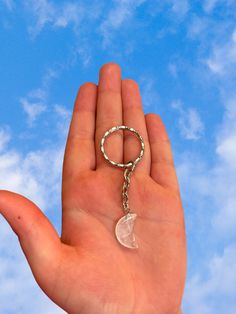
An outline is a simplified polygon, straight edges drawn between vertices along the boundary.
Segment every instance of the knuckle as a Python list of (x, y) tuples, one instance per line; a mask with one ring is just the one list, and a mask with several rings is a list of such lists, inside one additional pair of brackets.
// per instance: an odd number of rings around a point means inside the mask
[[(113, 98), (115, 97), (119, 97), (120, 100), (120, 91), (113, 88), (113, 86), (109, 86), (109, 87), (107, 86), (104, 88), (100, 86), (99, 87), (99, 93), (100, 95), (104, 95), (104, 97), (103, 98), (107, 97), (107, 100), (111, 101), (111, 98), (115, 99)], [(106, 99), (102, 100), (104, 101)]]
[[(117, 121), (117, 116), (116, 114), (111, 112), (107, 112), (105, 116), (101, 119), (99, 119), (96, 123), (96, 131), (99, 133), (104, 133), (109, 127), (110, 129), (112, 125), (120, 124), (121, 123)], [(122, 130), (118, 130), (115, 134), (123, 135)]]
[(175, 168), (175, 166), (172, 158), (158, 157), (159, 158), (155, 158), (153, 161), (154, 165), (155, 164), (165, 165), (172, 168)]

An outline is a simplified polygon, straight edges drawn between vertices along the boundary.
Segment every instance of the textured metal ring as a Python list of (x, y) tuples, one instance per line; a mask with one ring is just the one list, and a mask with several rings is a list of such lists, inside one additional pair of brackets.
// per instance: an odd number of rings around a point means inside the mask
[[(134, 129), (130, 127), (123, 125), (119, 126), (115, 126), (110, 129), (107, 131), (105, 133), (101, 140), (100, 145), (101, 152), (103, 153), (105, 159), (111, 163), (113, 165), (122, 168), (127, 168), (137, 164), (140, 161), (144, 154), (144, 149), (145, 147), (143, 139), (139, 133)], [(141, 150), (139, 156), (134, 160), (136, 161), (129, 161), (129, 162), (125, 164), (121, 163), (117, 163), (111, 160), (110, 160), (105, 151), (104, 146), (104, 145), (106, 138), (114, 132), (119, 130), (128, 130), (134, 133), (139, 140), (140, 140), (141, 146)]]

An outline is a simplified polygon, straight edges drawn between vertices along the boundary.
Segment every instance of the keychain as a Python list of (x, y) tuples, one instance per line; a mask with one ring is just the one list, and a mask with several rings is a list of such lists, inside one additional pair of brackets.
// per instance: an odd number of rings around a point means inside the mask
[[(117, 223), (115, 229), (115, 233), (116, 237), (120, 244), (128, 248), (134, 249), (139, 248), (133, 232), (134, 224), (137, 214), (132, 212), (129, 207), (128, 189), (130, 185), (131, 175), (135, 168), (137, 164), (142, 158), (144, 154), (144, 148), (145, 148), (143, 139), (139, 133), (134, 129), (124, 125), (119, 126), (115, 126), (105, 132), (105, 133), (101, 140), (100, 145), (101, 151), (105, 159), (113, 165), (117, 167), (125, 169), (124, 172), (124, 181), (122, 190), (123, 208), (125, 215), (120, 218)], [(128, 130), (134, 133), (140, 141), (141, 145), (141, 150), (139, 155), (134, 161), (130, 161), (125, 164), (115, 162), (109, 159), (109, 158), (105, 152), (104, 145), (106, 138), (114, 132), (120, 130)]]

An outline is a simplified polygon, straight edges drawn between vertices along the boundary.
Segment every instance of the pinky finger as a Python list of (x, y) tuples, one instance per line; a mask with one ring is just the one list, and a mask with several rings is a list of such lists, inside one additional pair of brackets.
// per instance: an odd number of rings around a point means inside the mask
[(148, 135), (151, 151), (151, 176), (158, 184), (175, 192), (179, 193), (179, 188), (178, 181), (175, 169), (171, 146), (166, 129), (159, 115), (150, 113), (145, 116)]

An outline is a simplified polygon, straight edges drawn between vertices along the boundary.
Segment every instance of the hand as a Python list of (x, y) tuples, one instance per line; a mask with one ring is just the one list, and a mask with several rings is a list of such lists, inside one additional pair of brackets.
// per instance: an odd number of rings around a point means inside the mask
[[(81, 86), (76, 99), (64, 157), (62, 192), (62, 234), (60, 238), (52, 225), (36, 205), (22, 196), (8, 191), (0, 191), (0, 212), (7, 220), (19, 238), (20, 243), (36, 280), (44, 292), (57, 304), (67, 312), (73, 314), (131, 314), (135, 313), (146, 314), (179, 314), (185, 281), (186, 269), (186, 245), (184, 215), (169, 140), (161, 118), (155, 114), (144, 115), (138, 86), (134, 80), (121, 80), (121, 72), (118, 65), (110, 63), (101, 68), (98, 86), (92, 83), (86, 83)], [(123, 124), (132, 127), (138, 131), (145, 140), (145, 155), (133, 172), (129, 191), (129, 202), (131, 209), (138, 215), (133, 228), (139, 249), (128, 249), (119, 244), (114, 235), (115, 222), (123, 215), (121, 195), (123, 180), (123, 171), (109, 164), (102, 155), (99, 145), (104, 132), (113, 126)], [(129, 132), (117, 131), (106, 140), (107, 153), (112, 160), (123, 163), (136, 158), (139, 153), (140, 145), (135, 136)]]

